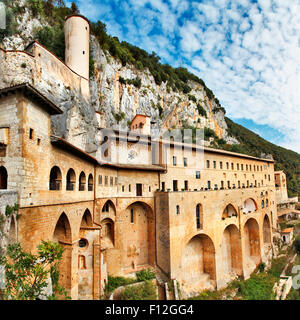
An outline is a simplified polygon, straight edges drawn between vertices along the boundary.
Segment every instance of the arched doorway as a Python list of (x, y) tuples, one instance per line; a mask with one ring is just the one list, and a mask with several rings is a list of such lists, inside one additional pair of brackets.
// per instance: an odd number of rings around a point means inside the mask
[(263, 223), (263, 234), (264, 248), (264, 252), (267, 253), (270, 249), (272, 245), (271, 234), (271, 228), (270, 221), (268, 215), (265, 215)]
[(8, 176), (6, 168), (3, 166), (1, 166), (0, 169), (0, 189), (7, 189), (7, 184)]
[(66, 190), (69, 191), (74, 191), (75, 189), (76, 180), (76, 176), (75, 172), (72, 168), (70, 169), (69, 170), (67, 174), (66, 183)]
[(242, 275), (242, 254), (241, 241), (238, 228), (235, 225), (231, 224), (224, 229), (221, 246), (222, 262), (222, 269), (224, 277), (225, 282), (228, 282), (237, 275)]
[(237, 212), (233, 205), (229, 204), (230, 205), (227, 205), (222, 214), (222, 218), (223, 220), (227, 218), (229, 218), (233, 216), (237, 216)]
[(216, 274), (215, 259), (215, 250), (214, 245), (211, 239), (207, 235), (202, 234), (195, 236), (188, 242), (184, 248), (182, 256), (182, 266), (180, 276), (179, 276), (181, 284), (183, 288), (186, 293), (191, 292), (199, 292), (206, 289), (214, 289), (215, 287)]
[(70, 296), (72, 281), (71, 282), (72, 276), (72, 257), (71, 244), (72, 240), (70, 223), (65, 213), (62, 213), (57, 222), (56, 225), (53, 236), (53, 241), (59, 243), (64, 248), (64, 252), (61, 260), (59, 266), (59, 270), (60, 274), (59, 279), (59, 283), (65, 288)]
[(251, 213), (257, 211), (257, 205), (255, 201), (253, 199), (249, 198), (250, 199), (245, 200), (243, 206), (243, 213)]
[(124, 226), (126, 230), (122, 238), (124, 254), (123, 255), (125, 269), (131, 270), (133, 271), (141, 267), (146, 267), (150, 265), (154, 265), (155, 253), (155, 236), (153, 211), (148, 205), (142, 202), (136, 202), (128, 206), (125, 212), (124, 219), (125, 221)]
[(85, 191), (86, 181), (86, 176), (84, 172), (83, 171), (80, 173), (79, 180), (79, 191)]
[(261, 261), (260, 243), (259, 232), (259, 226), (256, 220), (252, 218), (250, 218), (246, 223), (244, 227), (245, 250), (245, 257), (246, 269), (251, 273)]
[(92, 216), (89, 210), (90, 209), (86, 209), (82, 218), (80, 227), (78, 247), (78, 300), (89, 300), (93, 298), (93, 276), (94, 272), (93, 267), (93, 246), (95, 234), (93, 229), (90, 228), (93, 227), (93, 221)]
[(101, 221), (102, 230), (101, 233), (101, 248), (104, 249), (113, 248), (114, 246), (114, 222), (112, 219), (108, 218), (107, 218)]
[(102, 209), (102, 213), (104, 213), (115, 216), (116, 212), (115, 207), (112, 201), (110, 200), (109, 200), (103, 205)]

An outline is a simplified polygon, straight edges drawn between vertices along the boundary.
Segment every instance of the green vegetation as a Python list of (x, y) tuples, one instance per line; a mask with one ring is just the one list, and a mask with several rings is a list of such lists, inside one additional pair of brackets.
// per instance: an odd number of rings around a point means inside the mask
[(275, 145), (269, 142), (262, 138), (258, 135), (247, 129), (242, 126), (235, 123), (231, 120), (226, 117), (225, 119), (228, 127), (228, 134), (232, 136), (237, 138), (241, 145), (232, 145), (234, 146), (227, 145), (223, 148), (229, 151), (237, 152), (246, 154), (251, 155), (256, 157), (260, 157), (262, 153), (267, 154), (271, 154), (276, 162), (275, 165), (275, 170), (285, 170), (287, 177), (287, 185), (290, 196), (295, 195), (300, 191), (300, 155), (295, 152)]
[(108, 276), (108, 280), (107, 284), (105, 288), (105, 292), (106, 296), (108, 296), (116, 289), (121, 286), (123, 286), (135, 283), (138, 281), (136, 280), (138, 279), (134, 278), (114, 277)]
[(207, 118), (207, 113), (205, 109), (198, 103), (197, 105), (197, 109), (200, 116), (203, 116)]
[(144, 283), (139, 285), (127, 287), (125, 289), (122, 293), (121, 296), (121, 300), (156, 300), (157, 298), (155, 286), (152, 282), (151, 280), (146, 280)]
[(294, 247), (297, 253), (300, 255), (300, 235), (297, 235), (297, 236), (294, 241), (293, 244)]
[(120, 83), (125, 84), (133, 85), (138, 88), (141, 88), (141, 80), (138, 76), (136, 79), (125, 79), (122, 77), (120, 77), (119, 80)]
[(137, 281), (140, 282), (148, 280), (151, 280), (156, 278), (155, 273), (150, 270), (152, 269), (144, 269), (136, 273)]
[(225, 288), (221, 290), (207, 291), (202, 292), (199, 296), (193, 298), (190, 300), (220, 300), (224, 299), (245, 300), (272, 300), (275, 298), (275, 294), (273, 291), (274, 284), (279, 280), (280, 275), (293, 252), (289, 252), (285, 257), (274, 259), (272, 262), (271, 268), (267, 271), (263, 271), (266, 265), (259, 265), (257, 269), (252, 273), (251, 277), (247, 280), (238, 279), (233, 281)]
[(58, 284), (59, 278), (59, 264), (64, 250), (62, 246), (58, 243), (42, 241), (42, 242), (38, 247), (38, 255), (27, 253), (22, 250), (20, 243), (16, 243), (8, 246), (7, 255), (9, 259), (3, 256), (0, 257), (0, 263), (5, 267), (6, 282), (6, 286), (1, 298), (5, 300), (37, 300), (42, 295), (44, 295), (43, 291), (47, 286), (47, 279), (51, 276), (53, 291), (53, 295), (47, 296), (48, 300), (58, 300), (58, 295), (68, 299), (67, 294), (64, 288)]

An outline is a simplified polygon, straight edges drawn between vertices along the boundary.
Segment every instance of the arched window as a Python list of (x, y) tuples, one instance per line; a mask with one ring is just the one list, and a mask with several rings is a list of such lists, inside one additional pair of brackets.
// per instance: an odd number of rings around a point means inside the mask
[(257, 206), (254, 200), (250, 198), (245, 201), (244, 200), (243, 209), (243, 213), (245, 214), (249, 213), (254, 212), (257, 210)]
[(49, 189), (52, 190), (61, 190), (61, 186), (62, 178), (61, 170), (56, 166), (55, 166), (51, 169), (50, 176)]
[(76, 176), (75, 171), (73, 169), (69, 169), (68, 174), (67, 172), (67, 177), (66, 190), (69, 191), (73, 191), (75, 190)]
[(93, 176), (91, 173), (88, 178), (88, 191), (93, 191)]
[(81, 172), (79, 178), (79, 191), (83, 191), (85, 190), (86, 180), (86, 176), (84, 172)]
[(269, 203), (268, 199), (266, 199), (266, 207), (268, 207)]
[(196, 225), (197, 229), (203, 229), (202, 216), (202, 208), (201, 204), (198, 204), (196, 207)]
[(264, 200), (262, 200), (261, 204), (261, 208), (264, 208)]
[(7, 184), (8, 176), (7, 171), (5, 167), (1, 166), (0, 169), (0, 189), (7, 189)]

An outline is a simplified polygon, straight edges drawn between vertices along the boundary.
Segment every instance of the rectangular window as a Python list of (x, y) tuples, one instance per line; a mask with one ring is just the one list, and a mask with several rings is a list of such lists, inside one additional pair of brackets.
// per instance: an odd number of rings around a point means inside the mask
[(230, 183), (230, 181), (227, 181), (228, 190), (229, 189), (231, 188)]
[(134, 211), (132, 208), (130, 211), (130, 218), (132, 225), (134, 222)]
[(238, 183), (238, 188), (241, 188), (241, 184), (239, 180)]
[(220, 162), (220, 169), (223, 169), (223, 164), (224, 163)]
[(211, 189), (211, 183), (212, 182), (208, 181), (207, 182), (208, 189)]
[(113, 177), (110, 177), (110, 186), (113, 186)]
[(128, 191), (131, 192), (131, 185), (128, 186)]
[(173, 156), (173, 166), (176, 166), (177, 164), (177, 160), (176, 156)]
[(210, 161), (208, 159), (206, 162), (206, 168), (210, 168)]
[(125, 192), (125, 186), (123, 184), (122, 188), (122, 192)]
[(178, 181), (177, 180), (173, 180), (173, 191), (178, 191)]
[(237, 164), (237, 170), (239, 170), (239, 164)]
[(180, 208), (178, 204), (176, 207), (176, 213), (177, 215), (180, 214)]
[(108, 184), (108, 176), (105, 176), (105, 186), (109, 185)]
[(221, 189), (224, 189), (224, 181), (221, 181)]
[(162, 182), (162, 190), (164, 193), (165, 189), (165, 182)]
[(136, 184), (136, 195), (138, 196), (142, 196), (142, 184)]
[(98, 184), (101, 185), (102, 185), (102, 175), (99, 175), (98, 178)]
[(184, 167), (187, 167), (187, 158), (184, 158)]
[(196, 179), (200, 179), (200, 171), (196, 171)]
[(231, 163), (231, 169), (234, 170), (234, 163)]
[(188, 181), (184, 181), (184, 186), (185, 190), (188, 190)]
[(115, 177), (115, 184), (117, 187), (118, 183), (118, 179), (119, 178)]
[(216, 169), (216, 161), (213, 161), (213, 168)]
[(29, 139), (33, 139), (34, 131), (31, 127), (30, 129), (29, 134)]
[(246, 171), (248, 171), (248, 165), (246, 163)]
[(226, 167), (227, 171), (229, 168), (229, 164), (230, 163), (226, 162)]
[(241, 165), (241, 169), (243, 172), (244, 168), (244, 165), (242, 163)]

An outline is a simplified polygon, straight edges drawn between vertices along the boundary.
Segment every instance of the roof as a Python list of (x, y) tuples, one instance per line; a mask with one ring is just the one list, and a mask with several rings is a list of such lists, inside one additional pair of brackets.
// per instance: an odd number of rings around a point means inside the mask
[(294, 228), (292, 226), (291, 228), (287, 228), (281, 231), (281, 233), (289, 233), (293, 232)]
[(69, 15), (65, 17), (65, 21), (67, 21), (69, 18), (74, 17), (78, 17), (82, 18), (88, 22), (90, 26), (90, 22), (85, 16), (78, 14), (71, 14), (73, 15)]
[(294, 213), (300, 214), (300, 211), (295, 209), (281, 209), (283, 210), (278, 210), (278, 213), (277, 214), (279, 217), (287, 214)]
[(152, 165), (134, 164), (130, 164), (104, 163), (99, 163), (103, 166), (108, 166), (113, 167), (119, 169), (129, 170), (133, 170), (152, 171), (165, 171), (166, 169), (160, 166), (156, 165)]
[(51, 136), (51, 143), (56, 146), (77, 156), (80, 158), (84, 159), (94, 164), (99, 164), (98, 160), (89, 154), (73, 145), (63, 138), (52, 135)]
[(50, 115), (54, 115), (61, 114), (64, 112), (55, 104), (39, 91), (30, 84), (28, 83), (23, 83), (18, 85), (17, 85), (0, 89), (0, 98), (3, 96), (7, 95), (8, 93), (12, 93), (16, 91), (18, 91), (22, 92), (25, 97), (33, 101), (38, 103), (40, 107), (44, 108)]

